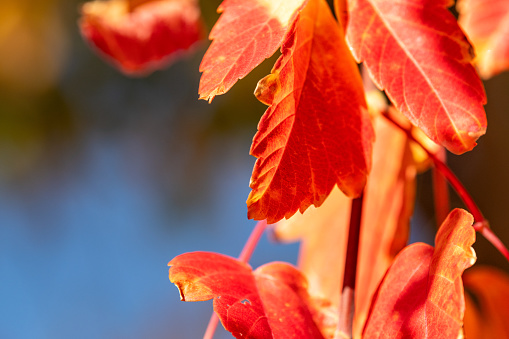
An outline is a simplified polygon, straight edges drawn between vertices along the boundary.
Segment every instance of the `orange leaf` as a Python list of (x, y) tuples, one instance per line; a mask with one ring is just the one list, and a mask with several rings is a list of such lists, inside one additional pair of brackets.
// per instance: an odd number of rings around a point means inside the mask
[(199, 88), (200, 99), (205, 99), (210, 102), (215, 96), (226, 93), (237, 81), (245, 76), (265, 59), (271, 56), (279, 47), (288, 29), (292, 24), (298, 12), (307, 0), (224, 0), (218, 9), (222, 14), (212, 30), (209, 37), (213, 41), (203, 58), (200, 68), (202, 75)]
[(111, 62), (123, 72), (127, 74), (145, 75), (155, 70), (166, 67), (173, 61), (180, 51), (187, 50), (203, 36), (203, 27), (201, 21), (199, 8), (195, 0), (172, 0), (154, 1), (138, 4), (135, 8), (131, 8), (128, 0), (117, 0), (101, 1), (97, 0), (83, 4), (82, 17), (79, 23), (82, 35), (104, 58)]
[[(381, 116), (377, 116), (374, 122), (377, 138), (374, 144), (373, 159), (373, 168), (368, 180), (364, 196), (359, 257), (356, 302), (356, 312), (354, 322), (354, 337), (358, 337), (364, 325), (373, 295), (395, 255), (406, 245), (409, 231), (409, 221), (413, 211), (415, 188), (416, 165), (411, 156), (410, 144), (405, 134)], [(329, 299), (338, 306), (343, 276), (350, 211), (350, 200), (336, 188), (320, 208), (311, 207), (303, 214), (297, 214), (291, 218), (278, 223), (275, 230), (278, 240), (293, 241), (300, 238), (302, 242), (299, 258), (299, 267), (306, 275), (310, 284), (310, 293)]]
[(475, 232), (472, 226), (473, 218), (467, 211), (456, 209), (449, 214), (436, 235), (436, 248), (420, 243), (410, 245), (400, 252), (384, 278), (373, 301), (371, 311), (364, 332), (364, 338), (457, 338), (462, 331), (463, 319), (465, 307), (461, 276), (464, 270), (474, 264), (476, 258), (475, 253), (471, 247), (475, 240)]
[(471, 62), (471, 47), (453, 16), (446, 7), (451, 4), (452, 0), (426, 0), (422, 1), (408, 0), (395, 1), (391, 0), (348, 0), (349, 17), (347, 39), (357, 60), (364, 62), (374, 82), (380, 89), (384, 89), (395, 106), (415, 125), (419, 127), (434, 141), (444, 146), (453, 153), (459, 154), (472, 149), (476, 144), (476, 140), (485, 133), (487, 123), (483, 105), (487, 102), (483, 86)]
[[(479, 267), (467, 271), (463, 277), (464, 288), (470, 293), (466, 293), (465, 329), (465, 337), (469, 339), (496, 338), (509, 338), (509, 297), (509, 276), (505, 273), (494, 268), (484, 267)], [(476, 302), (472, 302), (470, 295), (474, 295)]]
[(249, 338), (253, 339), (272, 338), (324, 338), (320, 330), (331, 326), (326, 306), (315, 303), (309, 296), (307, 292), (307, 283), (305, 277), (291, 265), (283, 263), (271, 263), (261, 266), (253, 272), (249, 266), (233, 258), (214, 253), (200, 252), (193, 252), (180, 255), (171, 260), (169, 273), (170, 281), (178, 287), (181, 295), (181, 299), (185, 301), (194, 301), (214, 299), (214, 310), (218, 315), (224, 327), (237, 338)]
[(306, 276), (309, 282), (309, 290), (311, 294), (331, 300), (333, 304), (338, 305), (340, 291), (343, 279), (350, 212), (351, 199), (345, 196), (336, 186), (324, 203), (318, 209), (312, 206), (302, 214), (298, 213), (287, 220), (282, 220), (275, 225), (275, 235), (277, 240), (287, 242), (301, 241), (298, 263), (298, 267)]
[(370, 168), (372, 144), (374, 137), (370, 119), (366, 107), (361, 80), (355, 63), (348, 50), (340, 27), (333, 17), (325, 0), (310, 0), (300, 14), (282, 47), (282, 55), (275, 64), (272, 73), (259, 82), (256, 92), (257, 98), (270, 106), (261, 119), (251, 149), (251, 154), (258, 158), (254, 167), (250, 185), (252, 189), (247, 201), (249, 218), (260, 220), (267, 219), (268, 223), (273, 223), (285, 217), (289, 219), (298, 209), (302, 212), (312, 204), (320, 206), (336, 184), (349, 196), (358, 196), (363, 189)]
[(415, 198), (415, 180), (417, 172), (417, 165), (411, 150), (411, 143), (404, 133), (383, 117), (376, 120), (376, 130), (377, 140), (374, 151), (373, 171), (367, 183), (362, 220), (360, 246), (359, 250), (358, 281), (356, 287), (360, 292), (356, 294), (356, 309), (354, 323), (354, 333), (360, 333), (367, 317), (372, 298), (379, 284), (397, 253), (407, 245), (410, 228), (410, 219), (413, 213)]
[(482, 77), (486, 79), (509, 69), (509, 1), (503, 0), (462, 0), (457, 2), (457, 7), (459, 14), (459, 23), (473, 44), (477, 55), (475, 61), (479, 72)]

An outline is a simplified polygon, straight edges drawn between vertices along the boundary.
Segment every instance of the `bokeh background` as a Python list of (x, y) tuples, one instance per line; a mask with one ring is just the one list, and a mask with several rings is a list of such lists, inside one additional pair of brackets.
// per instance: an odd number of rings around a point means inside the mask
[[(238, 255), (254, 224), (247, 220), (245, 201), (249, 192), (248, 184), (254, 160), (248, 153), (257, 122), (266, 108), (252, 96), (257, 80), (269, 73), (275, 57), (260, 66), (226, 95), (218, 97), (210, 104), (197, 100), (199, 78), (198, 65), (209, 42), (204, 41), (190, 54), (167, 69), (143, 78), (127, 78), (98, 58), (80, 37), (77, 25), (80, 2), (67, 0), (11, 1), (0, 0), (0, 339), (48, 338), (200, 338), (204, 333), (212, 307), (210, 302), (181, 303), (177, 289), (168, 281), (166, 263), (178, 254), (198, 250), (216, 251), (234, 256)], [(507, 209), (509, 204), (509, 75), (503, 74), (486, 82), (489, 129), (474, 151), (462, 156), (450, 156), (448, 161), (470, 191), (500, 237), (509, 244)], [(432, 242), (435, 225), (429, 172), (418, 178), (418, 199), (411, 239)], [(298, 245), (278, 245), (264, 237), (251, 262), (254, 266), (273, 260), (296, 262)], [(475, 246), (479, 264), (495, 265), (509, 272), (509, 265), (485, 240), (479, 239)], [(220, 0), (201, 1), (204, 18), (209, 29), (218, 17), (216, 10)], [(218, 331), (217, 338), (232, 338), (226, 332)], [(460, 201), (452, 194), (453, 206), (461, 206)]]

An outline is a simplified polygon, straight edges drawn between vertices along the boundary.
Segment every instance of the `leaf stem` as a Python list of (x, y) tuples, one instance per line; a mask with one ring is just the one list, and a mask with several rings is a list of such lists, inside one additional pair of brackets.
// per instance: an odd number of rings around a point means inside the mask
[(509, 251), (502, 242), (493, 232), (487, 223), (488, 222), (484, 223), (483, 222), (479, 223), (474, 223), (474, 228), (481, 234), (509, 261)]
[(258, 222), (249, 237), (240, 254), (238, 259), (243, 262), (247, 263), (250, 259), (260, 239), (264, 232), (267, 227), (266, 219)]
[(340, 299), (339, 310), (339, 320), (337, 330), (336, 338), (352, 338), (353, 328), (353, 322), (355, 306), (354, 300), (355, 298), (355, 288), (358, 257), (359, 244), (363, 203), (363, 193), (360, 197), (352, 200), (347, 250), (346, 256), (342, 291)]
[(404, 132), (405, 132), (408, 138), (420, 146), (428, 155), (432, 160), (436, 168), (448, 181), (465, 204), (467, 208), (474, 217), (474, 229), (486, 238), (509, 262), (509, 251), (499, 238), (492, 231), (489, 226), (489, 222), (484, 217), (482, 213), (472, 197), (461, 182), (447, 165), (434, 153), (430, 151), (413, 136), (411, 129), (408, 129), (403, 126), (392, 117), (389, 110), (383, 113), (383, 116)]
[[(241, 261), (247, 263), (250, 259), (257, 245), (267, 226), (266, 219), (258, 222), (251, 233), (240, 254), (238, 258), (240, 262)], [(219, 322), (219, 318), (214, 311), (210, 319), (205, 333), (203, 339), (212, 339), (214, 335), (217, 328)]]
[(213, 311), (212, 315), (210, 319), (205, 333), (203, 339), (212, 339), (214, 335), (217, 328), (219, 322), (219, 318), (215, 312)]

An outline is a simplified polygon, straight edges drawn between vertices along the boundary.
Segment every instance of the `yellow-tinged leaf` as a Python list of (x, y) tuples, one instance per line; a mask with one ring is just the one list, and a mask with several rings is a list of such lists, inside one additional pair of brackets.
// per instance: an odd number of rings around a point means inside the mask
[(226, 93), (237, 81), (245, 76), (264, 60), (272, 55), (281, 44), (286, 33), (300, 10), (307, 0), (224, 0), (218, 9), (222, 14), (210, 33), (209, 39), (213, 40), (200, 65), (201, 78), (199, 88), (200, 99), (205, 99), (210, 102), (215, 96)]
[(465, 269), (473, 265), (476, 259), (475, 252), (471, 246), (475, 241), (475, 232), (472, 226), (473, 218), (467, 211), (456, 209), (451, 212), (438, 231), (435, 240), (435, 248), (422, 243), (412, 244), (399, 253), (383, 280), (374, 299), (363, 334), (364, 338), (388, 338), (392, 339), (405, 338), (456, 339), (462, 334), (463, 318), (465, 310), (463, 291), (462, 275)]
[(475, 62), (480, 75), (486, 79), (509, 69), (509, 1), (505, 0), (461, 0), (457, 2), (457, 9), (459, 13), (458, 22), (465, 31), (474, 46), (476, 54)]

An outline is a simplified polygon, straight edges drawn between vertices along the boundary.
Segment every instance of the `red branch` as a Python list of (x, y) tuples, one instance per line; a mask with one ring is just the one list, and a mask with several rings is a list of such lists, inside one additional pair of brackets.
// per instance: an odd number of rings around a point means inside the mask
[(492, 231), (489, 226), (489, 222), (485, 218), (477, 205), (462, 183), (445, 163), (441, 161), (437, 155), (429, 150), (413, 136), (411, 129), (407, 129), (398, 122), (391, 116), (389, 111), (385, 111), (383, 115), (391, 122), (405, 133), (409, 139), (413, 141), (421, 147), (428, 155), (432, 160), (437, 170), (447, 179), (474, 217), (475, 222), (473, 226), (475, 230), (485, 237), (509, 262), (509, 251), (499, 238)]
[[(258, 222), (250, 235), (241, 252), (238, 259), (240, 261), (247, 263), (250, 259), (257, 245), (267, 226), (267, 224), (265, 220)], [(203, 339), (212, 339), (215, 333), (219, 320), (217, 313), (213, 312), (205, 333)]]
[(355, 306), (354, 302), (357, 265), (358, 261), (358, 256), (363, 200), (363, 193), (360, 197), (352, 200), (350, 223), (348, 237), (348, 241), (344, 273), (343, 284), (339, 308), (339, 320), (337, 330), (339, 336), (342, 337), (352, 338), (353, 328), (353, 322)]

